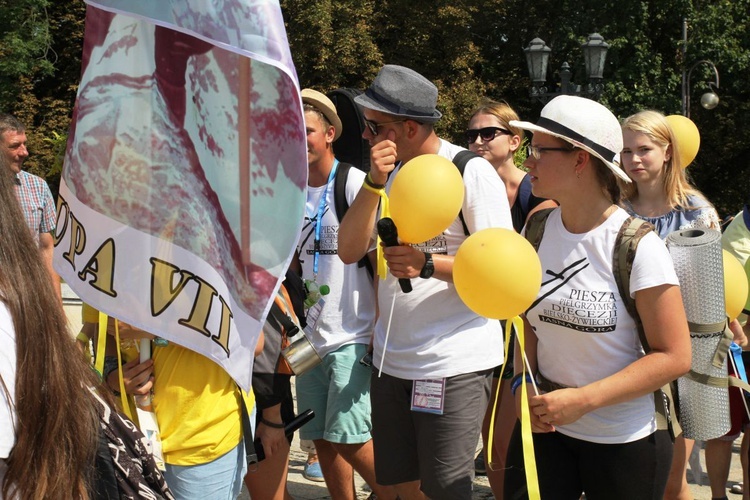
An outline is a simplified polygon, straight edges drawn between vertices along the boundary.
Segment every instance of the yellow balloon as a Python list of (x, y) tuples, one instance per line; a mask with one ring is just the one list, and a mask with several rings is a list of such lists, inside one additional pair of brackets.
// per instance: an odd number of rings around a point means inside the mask
[(681, 115), (668, 115), (666, 119), (670, 126), (677, 142), (677, 153), (682, 167), (685, 168), (690, 165), (697, 155), (700, 145), (700, 134), (698, 128), (691, 119)]
[(748, 297), (748, 280), (742, 265), (732, 254), (722, 249), (723, 255), (724, 283), (726, 312), (730, 320), (736, 319), (746, 304)]
[(745, 304), (744, 309), (750, 311), (750, 259), (748, 259), (745, 264), (744, 269), (747, 278), (748, 284), (748, 296)]
[(401, 241), (412, 244), (425, 242), (437, 236), (447, 229), (457, 217), (463, 203), (464, 189), (462, 176), (453, 162), (439, 155), (429, 154), (416, 157), (404, 164), (397, 174), (389, 193), (390, 211)]
[(526, 239), (514, 231), (500, 228), (490, 228), (478, 232), (468, 237), (459, 248), (454, 260), (453, 275), (454, 284), (459, 296), (470, 309), (479, 315), (494, 319), (508, 319), (523, 313), (535, 300), (541, 286), (542, 273), (541, 264), (535, 250)]

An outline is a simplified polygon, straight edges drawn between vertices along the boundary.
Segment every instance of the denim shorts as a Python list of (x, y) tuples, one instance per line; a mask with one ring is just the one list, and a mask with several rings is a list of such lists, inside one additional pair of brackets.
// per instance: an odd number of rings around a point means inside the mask
[(208, 463), (189, 466), (182, 466), (166, 464), (165, 478), (175, 497), (181, 500), (234, 500), (239, 496), (247, 469), (244, 443), (242, 439), (237, 446), (222, 456)]
[(300, 429), (300, 439), (313, 440), (323, 439), (332, 443), (347, 444), (359, 444), (371, 440), (370, 368), (358, 362), (366, 354), (368, 345), (364, 344), (348, 344), (326, 355), (318, 366), (296, 379), (297, 405), (299, 413), (310, 408), (315, 412), (315, 417)]

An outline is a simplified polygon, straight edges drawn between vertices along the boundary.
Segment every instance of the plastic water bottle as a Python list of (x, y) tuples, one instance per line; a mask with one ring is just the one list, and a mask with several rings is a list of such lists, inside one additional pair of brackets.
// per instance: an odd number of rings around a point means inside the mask
[(330, 291), (329, 285), (319, 285), (317, 282), (309, 280), (305, 280), (304, 283), (306, 293), (306, 297), (304, 301), (304, 307), (309, 308), (316, 304), (321, 298), (323, 296), (327, 295)]

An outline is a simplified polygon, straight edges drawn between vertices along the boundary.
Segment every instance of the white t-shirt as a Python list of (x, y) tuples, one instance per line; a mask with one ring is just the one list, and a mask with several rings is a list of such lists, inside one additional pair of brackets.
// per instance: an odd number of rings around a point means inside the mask
[[(386, 280), (378, 285), (379, 318), (375, 328), (374, 349), (374, 368), (380, 368), (381, 358), (385, 349), (384, 373), (407, 380), (447, 377), (491, 368), (502, 364), (503, 358), (502, 332), (499, 321), (482, 317), (471, 311), (460, 299), (453, 284), (433, 278), (411, 280), (413, 291), (407, 294), (402, 292), (397, 280), (389, 273)], [(462, 213), (471, 234), (493, 227), (513, 229), (505, 187), (493, 167), (484, 158), (475, 158), (467, 163), (463, 177), (465, 192)], [(455, 255), (459, 246), (466, 238), (461, 222), (458, 217), (442, 234), (431, 240), (414, 246), (421, 250), (436, 254)], [(438, 154), (449, 159), (465, 149), (442, 140)], [(397, 170), (389, 178), (386, 188), (390, 192), (391, 184), (398, 174)], [(390, 325), (387, 346), (383, 346), (390, 319)], [(391, 319), (391, 305), (395, 297), (395, 305)]]
[[(16, 362), (16, 347), (14, 326), (9, 312), (5, 304), (0, 300), (0, 376), (13, 402), (15, 398)], [(8, 399), (8, 395), (0, 383), (0, 486), (2, 483), (6, 468), (5, 459), (7, 459), (15, 443), (16, 414), (12, 403)]]
[[(321, 229), (317, 284), (330, 286), (330, 293), (322, 297), (325, 303), (318, 321), (310, 339), (319, 354), (323, 356), (346, 344), (357, 343), (369, 343), (375, 320), (375, 297), (374, 286), (366, 268), (359, 267), (357, 263), (345, 265), (338, 256), (338, 241), (339, 219), (335, 209), (334, 192), (334, 180), (331, 180), (327, 190)], [(297, 248), (299, 252), (304, 278), (313, 280), (315, 227), (319, 209), (320, 200), (326, 190), (326, 186), (308, 188), (304, 222)], [(348, 203), (352, 203), (362, 185), (366, 174), (353, 166), (349, 171), (345, 190)]]
[[(611, 375), (645, 355), (634, 320), (626, 310), (618, 291), (612, 271), (612, 258), (617, 233), (629, 214), (619, 207), (603, 224), (586, 234), (569, 233), (562, 224), (560, 209), (555, 209), (549, 216), (539, 250), (543, 280), (539, 296), (527, 316), (538, 338), (537, 357), (539, 371), (551, 381), (572, 387), (581, 387)], [(648, 395), (588, 413), (572, 424), (556, 427), (559, 432), (575, 438), (598, 443), (627, 443), (646, 437), (656, 430), (653, 395)], [(631, 293), (665, 284), (677, 285), (678, 281), (668, 250), (656, 233), (650, 232), (643, 237), (638, 246), (631, 273), (630, 286)]]

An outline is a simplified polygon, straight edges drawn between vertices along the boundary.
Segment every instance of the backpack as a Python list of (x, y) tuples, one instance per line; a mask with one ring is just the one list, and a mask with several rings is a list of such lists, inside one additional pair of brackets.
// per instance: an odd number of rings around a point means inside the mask
[[(454, 156), (453, 161), (462, 177), (463, 177), (466, 165), (471, 159), (475, 158), (479, 158), (480, 156), (468, 150), (463, 150)], [(465, 236), (469, 236), (470, 232), (466, 223), (463, 215), (462, 210), (460, 210), (458, 216), (462, 224)]]
[(146, 438), (132, 421), (108, 404), (94, 389), (89, 388), (99, 422), (98, 443), (93, 473), (90, 479), (90, 497), (95, 500), (131, 499), (142, 498), (172, 500), (174, 497), (157, 465)]
[(337, 113), (342, 123), (342, 134), (333, 144), (333, 150), (336, 157), (342, 162), (348, 163), (366, 172), (370, 170), (370, 143), (361, 136), (364, 131), (364, 117), (360, 107), (354, 102), (354, 98), (363, 92), (359, 90), (350, 88), (340, 88), (332, 91), (327, 94), (336, 107)]
[[(653, 230), (653, 226), (644, 220), (631, 216), (623, 222), (616, 238), (613, 253), (613, 273), (617, 287), (626, 309), (636, 323), (640, 340), (645, 352), (649, 353), (650, 349), (640, 317), (637, 311), (635, 301), (630, 294), (630, 278), (637, 247), (642, 237)], [(675, 414), (675, 403), (673, 398), (670, 383), (654, 392), (654, 400), (657, 424), (657, 430), (668, 430), (672, 439), (681, 433), (681, 429), (677, 420), (671, 417)], [(546, 225), (547, 218), (554, 209), (548, 208), (534, 213), (527, 222), (525, 236), (537, 252), (539, 248)]]

